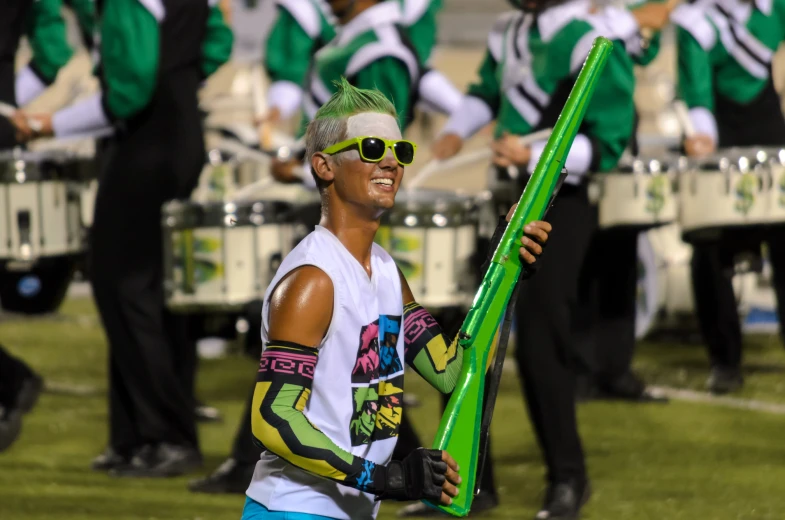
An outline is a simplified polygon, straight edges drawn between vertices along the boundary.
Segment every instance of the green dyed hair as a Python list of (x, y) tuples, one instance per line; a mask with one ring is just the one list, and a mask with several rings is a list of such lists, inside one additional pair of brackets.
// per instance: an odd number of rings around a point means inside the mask
[[(397, 113), (393, 103), (378, 90), (360, 89), (353, 86), (345, 77), (341, 77), (339, 81), (334, 82), (337, 88), (337, 92), (317, 112), (314, 118), (309, 124), (305, 135), (306, 147), (306, 158), (309, 162), (314, 154), (342, 141), (347, 139), (347, 121), (349, 117), (362, 113), (377, 113), (393, 116), (397, 121)], [(321, 181), (312, 169), (311, 173), (315, 178), (318, 188), (322, 188)]]

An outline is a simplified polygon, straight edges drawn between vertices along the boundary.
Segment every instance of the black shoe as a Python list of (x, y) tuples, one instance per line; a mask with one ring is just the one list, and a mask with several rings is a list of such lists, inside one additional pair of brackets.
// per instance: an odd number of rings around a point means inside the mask
[(218, 409), (207, 405), (200, 401), (196, 403), (195, 412), (197, 422), (205, 423), (209, 423), (213, 422), (218, 423), (223, 421), (222, 415)]
[(131, 458), (126, 454), (122, 454), (116, 451), (112, 447), (107, 447), (104, 452), (100, 454), (95, 458), (93, 460), (90, 467), (95, 471), (105, 472), (129, 464)]
[(0, 452), (4, 451), (12, 445), (17, 439), (20, 433), (22, 424), (22, 413), (20, 409), (8, 409), (0, 407)]
[(256, 464), (240, 463), (235, 459), (229, 458), (211, 474), (203, 478), (190, 481), (188, 487), (190, 491), (199, 493), (222, 494), (245, 494), (252, 479)]
[(37, 403), (44, 386), (43, 379), (34, 373), (31, 377), (25, 378), (21, 385), (19, 392), (16, 399), (16, 407), (24, 414), (29, 413)]
[(714, 394), (726, 394), (740, 390), (743, 386), (744, 382), (743, 377), (739, 368), (731, 367), (721, 367), (717, 366), (712, 368), (710, 376), (706, 384), (710, 392)]
[(203, 462), (201, 454), (195, 448), (164, 443), (153, 446), (147, 446), (138, 451), (132, 458), (128, 464), (110, 470), (109, 475), (117, 477), (156, 478), (180, 476), (200, 468)]
[(598, 396), (601, 399), (622, 400), (643, 403), (651, 402), (664, 403), (668, 402), (668, 398), (663, 395), (656, 394), (647, 387), (644, 381), (631, 371), (628, 371), (621, 376), (599, 383), (600, 392)]
[(535, 520), (577, 520), (580, 516), (580, 510), (588, 501), (591, 495), (591, 489), (588, 481), (579, 482), (574, 481), (570, 482), (562, 482), (550, 485), (547, 492), (543, 507), (537, 514)]
[[(493, 509), (498, 506), (498, 499), (495, 494), (487, 491), (482, 491), (477, 495), (473, 499), (470, 512), (468, 516), (473, 516)], [(440, 517), (444, 515), (440, 511), (430, 507), (421, 502), (416, 502), (405, 507), (398, 511), (397, 517)]]

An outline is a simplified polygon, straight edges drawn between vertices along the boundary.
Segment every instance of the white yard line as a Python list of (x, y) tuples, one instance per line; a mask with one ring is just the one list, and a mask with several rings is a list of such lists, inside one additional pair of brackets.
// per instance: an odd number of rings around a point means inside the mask
[(652, 386), (651, 390), (662, 394), (672, 399), (677, 400), (738, 409), (759, 411), (774, 414), (785, 415), (785, 404), (781, 404), (755, 400), (726, 396), (718, 396), (705, 392), (667, 387)]

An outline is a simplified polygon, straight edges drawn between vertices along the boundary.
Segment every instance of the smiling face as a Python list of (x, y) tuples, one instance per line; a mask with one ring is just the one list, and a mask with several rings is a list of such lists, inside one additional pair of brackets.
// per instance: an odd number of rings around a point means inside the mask
[[(357, 148), (353, 147), (333, 156), (332, 178), (332, 182), (329, 188), (338, 199), (349, 204), (369, 209), (374, 214), (374, 218), (384, 210), (393, 208), (396, 194), (403, 179), (404, 167), (397, 162), (391, 149), (387, 148), (383, 159), (377, 163), (363, 161)], [(400, 140), (402, 136), (396, 119), (390, 115), (375, 113), (361, 113), (347, 118), (347, 139), (358, 137), (377, 137), (389, 140)]]

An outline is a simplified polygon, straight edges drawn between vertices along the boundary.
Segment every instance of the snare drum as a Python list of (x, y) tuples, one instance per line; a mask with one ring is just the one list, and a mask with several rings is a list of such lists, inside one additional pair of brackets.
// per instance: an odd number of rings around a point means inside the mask
[(653, 159), (635, 158), (623, 164), (614, 172), (599, 174), (593, 177), (591, 190), (597, 195), (599, 225), (602, 229), (626, 226), (645, 229), (655, 227), (672, 222), (677, 218), (677, 202), (674, 192), (675, 160), (671, 158), (665, 159)]
[(768, 223), (776, 225), (785, 225), (785, 148), (763, 148), (756, 151), (755, 156), (758, 162), (764, 165), (767, 171), (769, 179), (767, 192), (768, 198)]
[(174, 201), (163, 205), (163, 218), (165, 266), (165, 284), (168, 306), (177, 311), (207, 310), (237, 311), (252, 301), (261, 299), (283, 258), (293, 247), (295, 240), (295, 204), (279, 200), (259, 200), (244, 202), (214, 202), (202, 203)]
[(71, 255), (81, 252), (84, 248), (81, 226), (80, 201), (80, 179), (84, 174), (84, 170), (92, 167), (92, 162), (65, 152), (24, 152), (17, 150), (0, 154), (0, 200), (5, 207), (0, 213), (0, 259), (30, 261), (43, 257)]
[(477, 286), (473, 265), (477, 246), (478, 208), (473, 198), (448, 191), (421, 189), (416, 192), (401, 191), (397, 194), (395, 207), (382, 217), (382, 224), (376, 235), (376, 241), (390, 253), (403, 273), (417, 301), (427, 308), (464, 307), (471, 305)]
[(681, 209), (680, 222), (685, 238), (690, 241), (717, 238), (724, 230), (742, 227), (758, 226), (766, 224), (769, 219), (769, 208), (768, 189), (770, 181), (766, 166), (756, 159), (756, 150), (730, 149), (705, 159), (690, 161), (686, 170), (682, 175), (680, 185), (680, 195)]

